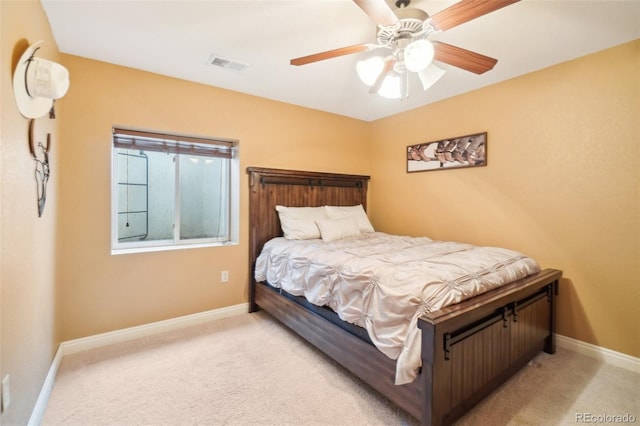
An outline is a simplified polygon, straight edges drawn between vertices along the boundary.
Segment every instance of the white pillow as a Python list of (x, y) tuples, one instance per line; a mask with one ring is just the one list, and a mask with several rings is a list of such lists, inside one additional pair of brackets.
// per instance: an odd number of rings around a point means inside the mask
[(316, 221), (317, 225), (320, 230), (322, 241), (329, 242), (349, 237), (360, 235), (360, 229), (358, 223), (354, 217), (347, 216), (347, 217), (336, 219), (325, 219)]
[(286, 239), (296, 240), (311, 239), (318, 239), (321, 237), (319, 228), (316, 224), (317, 220), (327, 219), (328, 217), (323, 207), (288, 207), (277, 205), (276, 210), (278, 213), (283, 233)]
[(364, 233), (369, 232), (375, 232), (362, 205), (361, 204), (354, 206), (325, 206), (326, 212), (329, 218), (337, 219), (338, 218), (351, 217), (355, 218), (358, 224), (360, 231)]

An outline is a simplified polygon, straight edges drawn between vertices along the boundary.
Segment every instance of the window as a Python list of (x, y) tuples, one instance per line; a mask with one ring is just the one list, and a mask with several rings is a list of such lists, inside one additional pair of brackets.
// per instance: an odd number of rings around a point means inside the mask
[(239, 187), (237, 142), (224, 140), (163, 134), (118, 128), (113, 128), (112, 213), (112, 254), (122, 253), (238, 243), (238, 209)]

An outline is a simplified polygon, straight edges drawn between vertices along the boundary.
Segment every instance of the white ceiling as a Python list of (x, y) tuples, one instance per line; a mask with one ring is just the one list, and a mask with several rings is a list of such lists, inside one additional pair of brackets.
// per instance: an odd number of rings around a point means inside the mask
[[(446, 75), (426, 92), (421, 89), (417, 75), (412, 75), (409, 99), (391, 100), (370, 94), (355, 72), (355, 63), (363, 54), (348, 55), (298, 67), (289, 65), (289, 59), (354, 44), (375, 42), (375, 24), (352, 0), (281, 0), (185, 1), (41, 0), (60, 52), (148, 71), (368, 121), (395, 114), (640, 38), (640, 0), (524, 0), (431, 37), (499, 60), (494, 69), (480, 76), (445, 64)], [(413, 0), (411, 5), (432, 14), (455, 3), (450, 0)], [(212, 54), (247, 66), (241, 72), (207, 64)]]

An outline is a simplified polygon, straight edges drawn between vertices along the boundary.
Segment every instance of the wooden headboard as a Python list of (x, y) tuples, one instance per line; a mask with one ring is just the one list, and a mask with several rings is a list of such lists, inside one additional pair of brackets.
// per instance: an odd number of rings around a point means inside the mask
[(306, 171), (248, 167), (247, 172), (249, 176), (249, 207), (250, 287), (249, 294), (250, 310), (254, 311), (256, 307), (254, 303), (254, 264), (263, 246), (268, 240), (282, 235), (281, 228), (275, 206), (280, 205), (292, 207), (310, 206), (314, 207), (326, 205), (346, 206), (362, 204), (366, 211), (367, 191), (369, 176)]

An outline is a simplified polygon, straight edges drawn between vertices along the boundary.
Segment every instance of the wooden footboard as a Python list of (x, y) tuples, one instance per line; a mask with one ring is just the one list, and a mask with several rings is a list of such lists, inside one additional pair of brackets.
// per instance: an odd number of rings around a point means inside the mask
[(421, 415), (422, 423), (430, 425), (450, 424), (502, 384), (543, 350), (550, 353), (555, 353), (555, 303), (561, 271), (548, 269), (535, 275), (453, 306), (423, 316), (419, 322), (422, 333), (422, 366), (421, 379), (425, 389), (431, 389), (430, 396), (425, 399)]

